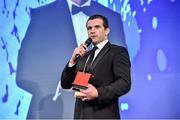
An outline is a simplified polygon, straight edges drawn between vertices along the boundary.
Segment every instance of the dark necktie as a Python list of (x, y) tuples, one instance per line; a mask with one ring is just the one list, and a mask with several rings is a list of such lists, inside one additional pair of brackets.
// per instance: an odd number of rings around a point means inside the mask
[(80, 7), (73, 5), (72, 6), (72, 15), (77, 14), (77, 13), (82, 12), (87, 15), (89, 14), (88, 9), (91, 7), (89, 6)]
[(92, 65), (95, 52), (96, 51), (98, 47), (97, 46), (93, 47), (93, 48), (90, 53), (89, 56), (90, 56), (87, 62), (86, 69), (87, 72), (89, 72), (91, 65)]

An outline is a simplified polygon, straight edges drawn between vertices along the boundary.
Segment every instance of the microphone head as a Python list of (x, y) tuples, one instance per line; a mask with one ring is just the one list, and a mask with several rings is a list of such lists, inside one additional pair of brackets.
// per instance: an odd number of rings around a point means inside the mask
[(90, 38), (88, 38), (85, 42), (84, 44), (88, 47), (92, 42), (92, 39)]

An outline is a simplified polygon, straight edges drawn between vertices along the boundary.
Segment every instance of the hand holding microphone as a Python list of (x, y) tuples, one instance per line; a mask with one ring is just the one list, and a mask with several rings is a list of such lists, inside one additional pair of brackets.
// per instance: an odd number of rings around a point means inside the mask
[(70, 60), (70, 63), (74, 64), (79, 58), (84, 56), (86, 52), (87, 47), (92, 43), (92, 39), (90, 38), (88, 38), (85, 42), (85, 43), (80, 45), (79, 47), (75, 48), (72, 56)]

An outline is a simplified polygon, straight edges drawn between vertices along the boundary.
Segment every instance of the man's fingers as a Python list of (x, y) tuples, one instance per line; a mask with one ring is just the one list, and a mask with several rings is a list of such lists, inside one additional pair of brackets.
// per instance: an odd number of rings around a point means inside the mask
[(84, 97), (80, 100), (84, 101), (88, 101), (88, 98), (86, 97)]
[(81, 44), (80, 47), (82, 47), (85, 51), (87, 48), (87, 46), (83, 44)]

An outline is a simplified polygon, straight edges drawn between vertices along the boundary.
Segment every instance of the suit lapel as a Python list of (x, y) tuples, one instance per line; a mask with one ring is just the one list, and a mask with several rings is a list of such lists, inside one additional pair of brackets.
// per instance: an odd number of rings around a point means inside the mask
[(110, 49), (110, 45), (112, 45), (108, 42), (102, 49), (97, 56), (93, 62), (91, 68), (92, 71), (96, 66), (108, 52)]
[(61, 28), (61, 33), (59, 34), (62, 34), (63, 38), (62, 36), (62, 41), (66, 42), (66, 44), (67, 42), (69, 46), (65, 46), (68, 48), (69, 47), (75, 49), (73, 48), (77, 47), (77, 45), (75, 33), (72, 21), (71, 14), (69, 9), (68, 4), (66, 0), (59, 0), (56, 2), (59, 2), (57, 6), (56, 5), (57, 9), (55, 10), (59, 11), (59, 14), (57, 14), (55, 19), (59, 22), (56, 23), (59, 23)]

